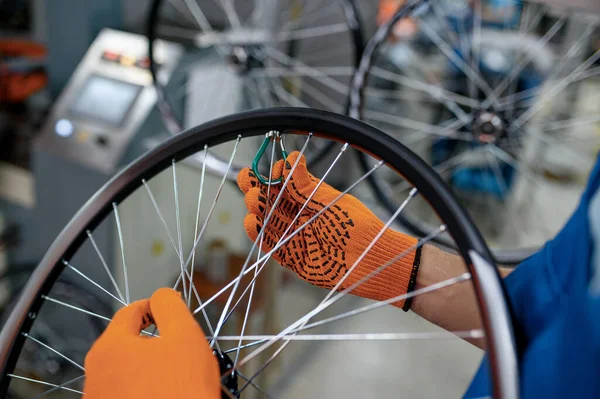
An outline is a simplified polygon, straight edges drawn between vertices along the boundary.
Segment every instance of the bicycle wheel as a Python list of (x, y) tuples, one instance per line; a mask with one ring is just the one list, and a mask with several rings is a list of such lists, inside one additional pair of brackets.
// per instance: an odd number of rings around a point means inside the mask
[[(97, 266), (103, 272), (81, 270), (78, 276), (112, 299), (117, 307), (150, 293), (159, 286), (179, 286), (181, 281), (195, 283), (183, 285), (183, 297), (198, 315), (222, 362), (227, 361), (223, 354), (230, 353), (229, 366), (239, 378), (239, 385), (230, 379), (225, 384), (226, 396), (235, 398), (249, 389), (265, 394), (272, 386), (258, 386), (255, 380), (290, 342), (322, 340), (329, 343), (349, 340), (350, 349), (373, 341), (386, 340), (385, 353), (410, 339), (414, 346), (425, 340), (431, 356), (439, 356), (440, 347), (435, 343), (448, 340), (465, 343), (460, 338), (485, 338), (491, 365), (494, 396), (500, 398), (517, 397), (518, 377), (512, 323), (500, 278), (481, 237), (441, 180), (416, 156), (400, 144), (376, 129), (356, 120), (329, 112), (305, 109), (284, 108), (255, 111), (222, 118), (175, 136), (137, 160), (109, 182), (81, 209), (53, 244), (28, 283), (16, 308), (0, 335), (1, 394), (11, 385), (25, 345), (40, 345), (34, 341), (37, 321), (45, 313), (47, 304), (64, 306), (75, 313), (96, 314), (54, 299), (53, 287), (62, 274), (78, 266), (78, 253), (87, 245), (93, 245), (94, 229), (112, 227), (120, 250), (119, 260), (110, 268), (101, 256)], [(337, 187), (344, 194), (358, 188), (368, 175), (381, 173), (384, 169), (395, 170), (416, 186), (407, 201), (418, 194), (425, 197), (440, 217), (440, 226), (437, 232), (414, 245), (419, 248), (443, 233), (452, 237), (465, 264), (464, 272), (432, 285), (383, 302), (371, 303), (346, 312), (323, 313), (334, 304), (343, 302), (354, 287), (340, 291), (318, 290), (325, 299), (299, 309), (285, 308), (285, 316), (294, 322), (276, 332), (263, 331), (264, 335), (247, 335), (252, 322), (253, 304), (258, 304), (260, 291), (272, 286), (258, 284), (265, 269), (281, 267), (266, 264), (272, 253), (254, 253), (259, 238), (251, 246), (240, 224), (244, 213), (243, 196), (225, 184), (226, 173), (220, 179), (192, 171), (192, 178), (186, 177), (185, 159), (199, 152), (205, 154), (224, 146), (230, 150), (229, 165), (234, 164), (240, 141), (278, 131), (284, 137), (294, 134), (304, 137), (303, 152), (314, 135), (345, 144), (320, 181), (327, 179), (340, 168), (338, 161), (347, 155), (348, 145), (381, 161), (367, 174), (358, 174), (356, 181), (345, 168), (341, 172), (353, 180)], [(442, 330), (362, 334), (343, 324), (344, 334), (333, 334), (326, 328), (394, 302), (466, 282), (472, 281), (483, 322), (483, 329), (447, 332)], [(242, 261), (219, 286), (206, 290), (203, 284), (211, 278), (209, 272), (197, 267), (208, 258), (214, 259), (205, 246), (211, 234), (223, 234), (234, 246), (239, 236), (248, 254), (240, 257)], [(154, 262), (139, 262), (141, 254), (150, 247), (156, 251), (156, 235), (162, 237), (171, 251), (168, 257), (156, 257)], [(280, 247), (310, 224), (311, 219), (297, 227), (293, 220), (274, 250)], [(82, 375), (70, 381), (49, 381), (37, 382), (55, 385), (54, 391), (67, 387), (80, 391)], [(242, 326), (230, 336), (223, 332), (231, 323), (235, 309)], [(357, 282), (357, 287), (390, 265), (382, 266)], [(88, 276), (111, 276), (104, 287)], [(350, 382), (327, 375), (327, 384), (342, 384)], [(333, 207), (341, 195), (327, 203), (321, 213)], [(82, 358), (69, 360), (81, 372)], [(223, 271), (223, 255), (219, 253), (217, 270)], [(335, 358), (326, 357), (326, 364), (336, 368)], [(354, 269), (346, 264), (345, 276), (352, 274)], [(210, 307), (217, 307), (216, 317), (211, 319)], [(261, 358), (268, 348), (278, 350)], [(381, 234), (390, 227), (393, 218), (383, 227)], [(407, 253), (399, 252), (394, 259), (401, 259)], [(280, 183), (283, 190), (288, 183), (287, 179)], [(284, 291), (272, 301), (283, 299)], [(268, 213), (263, 224), (270, 225)], [(109, 316), (95, 314), (105, 321)], [(228, 229), (228, 220), (235, 221)], [(241, 208), (239, 217), (234, 213)]]
[[(274, 0), (255, 0), (243, 3), (226, 0), (199, 2), (195, 0), (154, 0), (148, 22), (150, 68), (159, 96), (159, 109), (167, 127), (172, 134), (177, 134), (185, 127), (191, 127), (225, 115), (246, 110), (282, 106), (307, 107), (327, 110), (347, 114), (350, 81), (363, 50), (363, 33), (354, 0), (336, 0), (327, 4), (323, 1), (297, 0), (289, 2)], [(158, 78), (157, 69), (160, 62), (154, 57), (153, 44), (158, 35), (190, 44), (188, 54), (180, 67), (185, 83), (174, 82), (170, 97)], [(316, 139), (311, 145), (309, 164), (323, 158), (333, 148)], [(211, 160), (208, 169), (220, 174), (226, 163)]]
[[(368, 46), (354, 80), (351, 114), (386, 131), (426, 159), (447, 183), (476, 222), (491, 248), (496, 260), (501, 263), (518, 263), (554, 236), (576, 206), (598, 149), (600, 125), (599, 76), (600, 47), (598, 43), (600, 8), (597, 4), (564, 4), (510, 0), (502, 2), (410, 2), (412, 6), (400, 8), (391, 21), (380, 27)], [(406, 182), (391, 175), (383, 180), (369, 180), (383, 207), (392, 213), (407, 187)], [(426, 235), (433, 227), (425, 207), (416, 201), (399, 221), (417, 234)], [(394, 26), (399, 20), (409, 21), (415, 30), (402, 37), (393, 36)], [(370, 167), (363, 157), (363, 168)]]
[[(103, 332), (106, 323), (99, 319), (88, 315), (78, 315), (73, 320), (73, 315), (65, 314), (63, 309), (54, 306), (54, 309), (46, 309), (46, 313), (37, 321), (36, 339), (55, 349), (69, 358), (79, 358), (85, 355), (96, 338)], [(56, 353), (51, 351), (40, 352), (38, 347), (28, 346), (23, 349), (21, 356), (21, 368), (28, 371), (23, 377), (29, 379), (47, 381), (52, 379), (66, 381), (77, 375), (71, 364)], [(9, 270), (0, 277), (0, 291), (2, 295), (0, 299), (1, 325), (4, 325), (16, 304), (22, 290), (34, 270), (34, 266), (26, 265), (21, 265)], [(100, 298), (68, 279), (62, 278), (55, 283), (53, 290), (57, 299), (91, 311), (98, 314), (105, 314), (111, 311), (111, 307)], [(12, 384), (8, 393), (10, 398), (30, 398), (47, 390), (47, 386), (36, 384), (31, 384), (29, 380), (21, 379)], [(67, 325), (71, 327), (77, 324), (77, 331), (69, 335), (68, 343), (62, 336)]]

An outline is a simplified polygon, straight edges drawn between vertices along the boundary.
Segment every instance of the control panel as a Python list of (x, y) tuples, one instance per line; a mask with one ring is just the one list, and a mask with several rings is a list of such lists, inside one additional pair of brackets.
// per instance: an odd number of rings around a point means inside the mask
[[(137, 133), (156, 103), (157, 94), (154, 88), (149, 67), (150, 63), (147, 55), (148, 43), (145, 36), (107, 29), (103, 29), (92, 44), (67, 85), (55, 103), (46, 122), (42, 133), (36, 143), (36, 148), (70, 160), (106, 174), (114, 173), (126, 148)], [(160, 41), (154, 45), (159, 80), (166, 83), (173, 71), (183, 51), (179, 45)]]

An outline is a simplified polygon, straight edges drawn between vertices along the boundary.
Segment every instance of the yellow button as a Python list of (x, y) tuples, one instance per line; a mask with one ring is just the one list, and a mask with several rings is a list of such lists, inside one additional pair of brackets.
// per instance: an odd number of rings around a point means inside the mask
[(120, 59), (120, 63), (124, 66), (129, 67), (134, 65), (136, 61), (136, 58), (131, 56), (123, 55), (121, 55)]
[(83, 143), (87, 141), (90, 135), (88, 131), (82, 130), (76, 134), (76, 141), (80, 143)]

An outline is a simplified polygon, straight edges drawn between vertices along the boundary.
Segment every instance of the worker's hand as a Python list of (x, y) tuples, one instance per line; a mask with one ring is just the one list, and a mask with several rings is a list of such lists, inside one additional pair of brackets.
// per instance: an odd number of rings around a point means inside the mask
[[(317, 286), (333, 288), (361, 256), (384, 225), (369, 209), (353, 196), (345, 195), (272, 255), (279, 263), (295, 272), (303, 279)], [(418, 262), (415, 249), (416, 239), (388, 229), (341, 285), (341, 289), (348, 287), (379, 267), (393, 260), (392, 264), (353, 291), (355, 295), (378, 300), (384, 300), (405, 293), (413, 287)], [(288, 183), (274, 212), (267, 224), (262, 246), (262, 251), (269, 251), (274, 248), (317, 185), (319, 181), (307, 171), (305, 158), (302, 156)], [(244, 168), (238, 176), (238, 185), (245, 194), (245, 202), (249, 213), (243, 222), (248, 236), (255, 241), (274, 202), (283, 184), (272, 185), (267, 199), (267, 186), (260, 183), (250, 168)], [(286, 237), (333, 201), (341, 193), (324, 182), (318, 189)], [(294, 152), (287, 158), (287, 162), (279, 161), (273, 167), (272, 178), (276, 179), (282, 176), (285, 182), (300, 153)], [(403, 301), (394, 304), (401, 307), (405, 306)]]
[[(177, 292), (167, 288), (161, 288), (152, 295), (151, 299), (138, 301), (119, 310), (105, 331), (94, 344), (85, 359), (86, 378), (83, 396), (88, 399), (137, 399), (158, 398), (199, 399), (216, 399), (221, 397), (220, 380), (218, 363), (209, 346), (206, 337)], [(161, 337), (140, 336), (140, 331), (154, 322), (158, 328)]]

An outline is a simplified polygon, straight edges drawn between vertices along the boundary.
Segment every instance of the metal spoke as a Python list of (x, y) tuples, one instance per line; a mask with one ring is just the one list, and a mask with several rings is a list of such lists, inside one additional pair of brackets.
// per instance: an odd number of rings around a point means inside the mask
[[(305, 18), (312, 17), (310, 21), (313, 23), (321, 19), (326, 16), (330, 16), (332, 14), (340, 12), (340, 6), (339, 2), (330, 2), (326, 7), (322, 7), (323, 0), (315, 1), (309, 6), (305, 9), (299, 17), (291, 19), (284, 24), (281, 29), (281, 32), (294, 30), (303, 23)], [(316, 16), (312, 16), (315, 12), (319, 12)]]
[(477, 109), (481, 108), (481, 104), (478, 100), (470, 98), (451, 92), (433, 84), (428, 83), (410, 78), (375, 66), (372, 66), (370, 73), (371, 75), (420, 91), (424, 92), (430, 95), (435, 99), (439, 101), (458, 117), (465, 111), (456, 111), (459, 109), (458, 104)]
[[(527, 55), (521, 58), (520, 62), (512, 69), (511, 73), (502, 80), (494, 89), (491, 96), (490, 94), (483, 103), (481, 107), (486, 108), (490, 106), (492, 101), (492, 94), (496, 99), (518, 76), (519, 74), (536, 54), (534, 50), (530, 49), (527, 53)], [(563, 26), (567, 16), (563, 16), (554, 23), (554, 24), (536, 44), (535, 50), (540, 50), (546, 46), (547, 44)]]
[(242, 136), (239, 134), (236, 140), (226, 169), (224, 173), (208, 213), (198, 236), (195, 240), (189, 255), (184, 265), (184, 271), (189, 266), (194, 253), (207, 227), (215, 208), (225, 183), (230, 170)]
[(86, 233), (87, 235), (105, 270), (114, 287), (122, 302), (125, 302), (125, 299), (118, 286), (115, 279), (97, 245), (94, 239), (90, 230), (87, 230)]
[(142, 182), (150, 198), (154, 208), (158, 216), (164, 227), (170, 241), (174, 249), (177, 256), (182, 257), (172, 235), (170, 230), (162, 213), (152, 192), (146, 180), (142, 178)]
[(260, 68), (249, 72), (247, 76), (256, 78), (271, 77), (316, 77), (325, 75), (332, 76), (352, 76), (354, 72), (354, 68), (352, 67), (339, 66), (329, 67), (311, 67), (313, 70), (299, 70), (293, 67), (270, 67)]
[[(525, 102), (520, 105), (514, 105), (514, 107), (518, 107), (529, 106), (529, 103), (534, 97), (543, 92), (543, 89), (539, 87), (534, 87), (502, 98), (500, 104), (499, 110), (502, 111), (507, 109), (516, 102), (523, 101)], [(600, 75), (600, 67), (596, 67), (580, 73), (573, 77), (571, 84), (594, 76)], [(546, 84), (551, 86), (559, 81), (557, 80), (546, 82)]]
[[(177, 231), (180, 267), (180, 274), (182, 279), (183, 287), (183, 298), (185, 302), (189, 302), (185, 282), (186, 273), (184, 272), (183, 257), (182, 237), (181, 228), (180, 213), (179, 204), (179, 192), (177, 183), (176, 164), (174, 158), (172, 161), (172, 168), (173, 186), (175, 206), (176, 220), (176, 227)], [(189, 280), (190, 288), (193, 281)]]
[(265, 79), (272, 86), (273, 92), (279, 99), (284, 101), (289, 105), (294, 106), (310, 108), (307, 104), (303, 102), (298, 98), (286, 90), (277, 79)]
[[(268, 258), (299, 233), (303, 229), (325, 212), (345, 195), (352, 191), (357, 186), (365, 180), (377, 170), (384, 165), (384, 161), (380, 161), (371, 168), (368, 172), (364, 174), (345, 190), (338, 195), (335, 199), (328, 204), (321, 210), (314, 215), (312, 217), (279, 243), (259, 260), (261, 262)], [(243, 276), (238, 276), (231, 281), (218, 292), (210, 298), (201, 306), (194, 310), (193, 314), (196, 314), (218, 297), (225, 292), (244, 276), (256, 268), (259, 262), (256, 262), (250, 266), (243, 272)]]
[[(201, 174), (198, 196), (194, 235), (194, 241), (197, 239), (198, 235), (199, 220), (202, 198), (204, 187), (206, 164), (206, 158), (208, 151), (208, 145), (204, 146), (203, 154)], [(192, 286), (194, 285), (193, 278), (195, 267), (195, 262), (196, 250), (192, 250), (192, 258), (190, 268), (190, 286), (188, 294), (188, 308), (192, 307), (191, 306), (191, 296)]]
[(225, 13), (226, 17), (233, 28), (241, 28), (242, 24), (235, 10), (235, 7), (232, 0), (219, 0), (218, 2)]
[(86, 314), (106, 321), (110, 322), (112, 319), (108, 317), (104, 316), (98, 314), (67, 303), (45, 295), (41, 295), (43, 299), (60, 305), (69, 308)]
[(536, 131), (532, 129), (528, 129), (527, 134), (541, 141), (550, 146), (557, 146), (565, 150), (571, 154), (573, 159), (584, 167), (588, 167), (594, 164), (594, 160), (589, 156), (581, 151), (577, 151), (568, 146), (567, 143), (558, 140), (552, 136), (543, 134)]
[[(385, 264), (376, 269), (347, 288), (339, 292), (336, 296), (330, 297), (330, 294), (335, 291), (331, 290), (324, 300), (316, 307), (311, 311), (290, 325), (276, 336), (270, 339), (243, 359), (238, 364), (238, 368), (246, 364), (265, 350), (288, 334), (292, 333), (295, 329), (304, 327), (312, 317), (321, 312), (365, 282), (366, 281), (403, 257), (409, 252), (415, 250), (436, 237), (446, 231), (446, 227), (443, 224), (439, 229), (422, 239), (416, 244), (412, 246)], [(282, 347), (284, 347), (290, 342), (287, 338), (283, 338), (285, 341)], [(232, 368), (229, 373), (236, 369)]]
[(62, 358), (83, 371), (85, 371), (85, 368), (65, 355), (53, 348), (39, 340), (24, 332), (20, 333), (28, 339), (38, 344), (51, 351)]
[(280, 32), (275, 36), (275, 40), (280, 42), (285, 41), (289, 41), (300, 40), (330, 35), (347, 32), (348, 30), (348, 25), (344, 22), (329, 25), (313, 27), (288, 31)]
[(17, 379), (34, 383), (53, 387), (62, 390), (80, 394), (83, 394), (83, 392), (78, 390), (66, 387), (40, 380), (30, 378), (13, 374), (7, 374), (8, 377), (15, 379)]
[(45, 391), (34, 397), (31, 399), (38, 399), (48, 395), (51, 393), (63, 388), (73, 383), (85, 378), (85, 375), (81, 375), (59, 385), (46, 391)]
[(554, 98), (557, 94), (574, 81), (577, 75), (583, 72), (596, 62), (600, 57), (600, 50), (598, 50), (572, 72), (553, 86), (549, 91), (543, 93), (537, 103), (512, 122), (508, 128), (509, 133), (513, 133), (526, 123), (532, 117), (544, 107), (545, 99), (550, 98)]
[(87, 276), (82, 272), (73, 266), (68, 262), (66, 260), (62, 260), (63, 264), (70, 269), (104, 292), (120, 303), (125, 306), (127, 305), (124, 301), (120, 299), (111, 293), (103, 287), (97, 283)]
[[(502, 173), (499, 162), (493, 154), (489, 152), (487, 145), (485, 154), (487, 159), (488, 159), (495, 177), (495, 179), (501, 187), (500, 188), (502, 194), (501, 199), (504, 200), (506, 195), (509, 191), (509, 186), (505, 178)], [(507, 203), (508, 211), (508, 217), (511, 221), (512, 228), (514, 229), (515, 236), (518, 237), (522, 234), (526, 234), (526, 229), (519, 229), (518, 226), (517, 220), (514, 213), (514, 208)]]
[[(305, 81), (304, 80), (301, 89), (303, 93), (308, 94), (309, 96), (328, 108), (329, 110), (334, 111), (342, 112), (342, 108), (344, 104), (331, 98), (320, 90)], [(311, 108), (316, 108), (315, 106)]]
[(498, 99), (492, 91), (487, 82), (457, 55), (452, 49), (425, 20), (420, 20), (420, 27), (422, 30), (438, 47), (455, 66), (477, 85), (478, 88), (483, 91), (485, 95), (489, 97), (494, 107), (498, 106)]
[(560, 130), (571, 127), (587, 125), (596, 123), (600, 121), (600, 114), (595, 114), (582, 117), (550, 122), (540, 125), (541, 129), (546, 132), (549, 131)]
[(348, 89), (346, 85), (334, 79), (326, 74), (318, 72), (319, 70), (309, 66), (298, 60), (291, 57), (279, 50), (273, 47), (266, 47), (266, 53), (274, 60), (282, 64), (297, 68), (298, 70), (310, 73), (315, 74), (314, 78), (329, 87), (333, 90), (343, 95), (347, 95)]
[(124, 248), (123, 235), (117, 205), (114, 201), (113, 203), (113, 207), (120, 245), (121, 257), (123, 265), (124, 280), (125, 286), (125, 302), (130, 305), (130, 294), (128, 276), (127, 266), (126, 264)]
[(240, 373), (238, 369), (237, 374), (237, 375), (246, 381), (260, 393), (264, 396), (268, 398), (272, 398), (272, 396), (262, 388), (248, 378), (246, 377), (241, 373)]
[(195, 0), (183, 0), (199, 27), (205, 32), (211, 32), (214, 30), (203, 12), (200, 7)]
[[(250, 287), (250, 291), (242, 325), (240, 336), (244, 336), (244, 334), (253, 299), (256, 280), (259, 268), (255, 268), (253, 281), (247, 286)], [(270, 167), (269, 165), (268, 183), (272, 181), (272, 172), (274, 163), (276, 143), (274, 140), (271, 147)], [(269, 204), (271, 184), (269, 183), (267, 187), (265, 211), (264, 214), (269, 214)], [(260, 257), (265, 235), (261, 235), (259, 245), (257, 249), (257, 262)], [(240, 351), (239, 347), (243, 344), (241, 338), (238, 343), (238, 349), (235, 356), (233, 367), (236, 367), (239, 357)], [(240, 297), (240, 301), (245, 293), (244, 291)], [(236, 308), (234, 307), (231, 312)], [(267, 226), (265, 225), (263, 229)]]
[[(397, 333), (357, 333), (335, 334), (297, 334), (283, 336), (282, 339), (292, 341), (364, 341), (417, 340), (452, 339), (460, 338), (465, 339), (479, 339), (485, 337), (484, 331), (480, 329), (475, 329), (471, 330), (452, 331), (434, 332), (419, 332)], [(275, 337), (274, 335), (247, 335), (245, 336), (222, 336), (217, 338), (222, 341), (235, 341), (240, 339), (244, 341), (262, 341), (271, 339)]]
[[(369, 245), (365, 248), (361, 254), (355, 261), (353, 265), (349, 268), (345, 274), (329, 292), (322, 302), (323, 303), (329, 300), (340, 288), (344, 282), (354, 271), (366, 256), (369, 252), (397, 219), (400, 214), (406, 207), (412, 199), (416, 196), (418, 192), (416, 188), (413, 188), (409, 193), (407, 197), (394, 213), (388, 220), (373, 239)], [(345, 295), (361, 284), (369, 278), (379, 273), (379, 272), (371, 274), (370, 273), (365, 280), (359, 280), (360, 284), (354, 284), (346, 289), (344, 289), (339, 293)]]
[(446, 138), (454, 138), (470, 141), (472, 140), (465, 135), (462, 137), (455, 132), (452, 134), (446, 134), (447, 128), (418, 121), (402, 117), (387, 113), (371, 110), (364, 110), (364, 118), (371, 120), (402, 127), (408, 129), (414, 130), (418, 132), (426, 133), (431, 135), (440, 136)]
[[(329, 174), (342, 156), (346, 151), (349, 146), (346, 142), (323, 175), (311, 193), (306, 199), (294, 218), (289, 224), (279, 240), (275, 245), (275, 247), (280, 246), (287, 234), (295, 225), (298, 219), (310, 202)], [(253, 284), (255, 280), (267, 263), (270, 258), (270, 256), (263, 258), (261, 267), (254, 270), (257, 270), (253, 279), (249, 284)], [(234, 311), (248, 290), (248, 286), (245, 291), (240, 296), (236, 303), (232, 307), (229, 313), (224, 320), (228, 320), (232, 315)], [(262, 260), (257, 259), (257, 264)]]
[[(227, 300), (222, 312), (216, 328), (215, 337), (218, 335), (223, 325), (231, 303), (239, 285), (241, 278), (248, 267), (251, 258), (254, 250), (257, 246), (259, 239), (263, 236), (267, 226), (273, 215), (277, 206), (283, 195), (284, 191), (287, 186), (307, 147), (309, 142), (312, 138), (312, 134), (309, 134), (306, 139), (303, 146), (300, 151), (299, 155), (292, 166), (288, 175), (281, 185), (280, 191), (277, 196), (270, 211), (269, 212), (263, 222), (263, 227), (253, 244), (247, 257), (242, 267), (238, 277)], [(214, 338), (211, 342), (211, 346), (214, 342)], [(272, 135), (274, 132), (270, 132)]]

